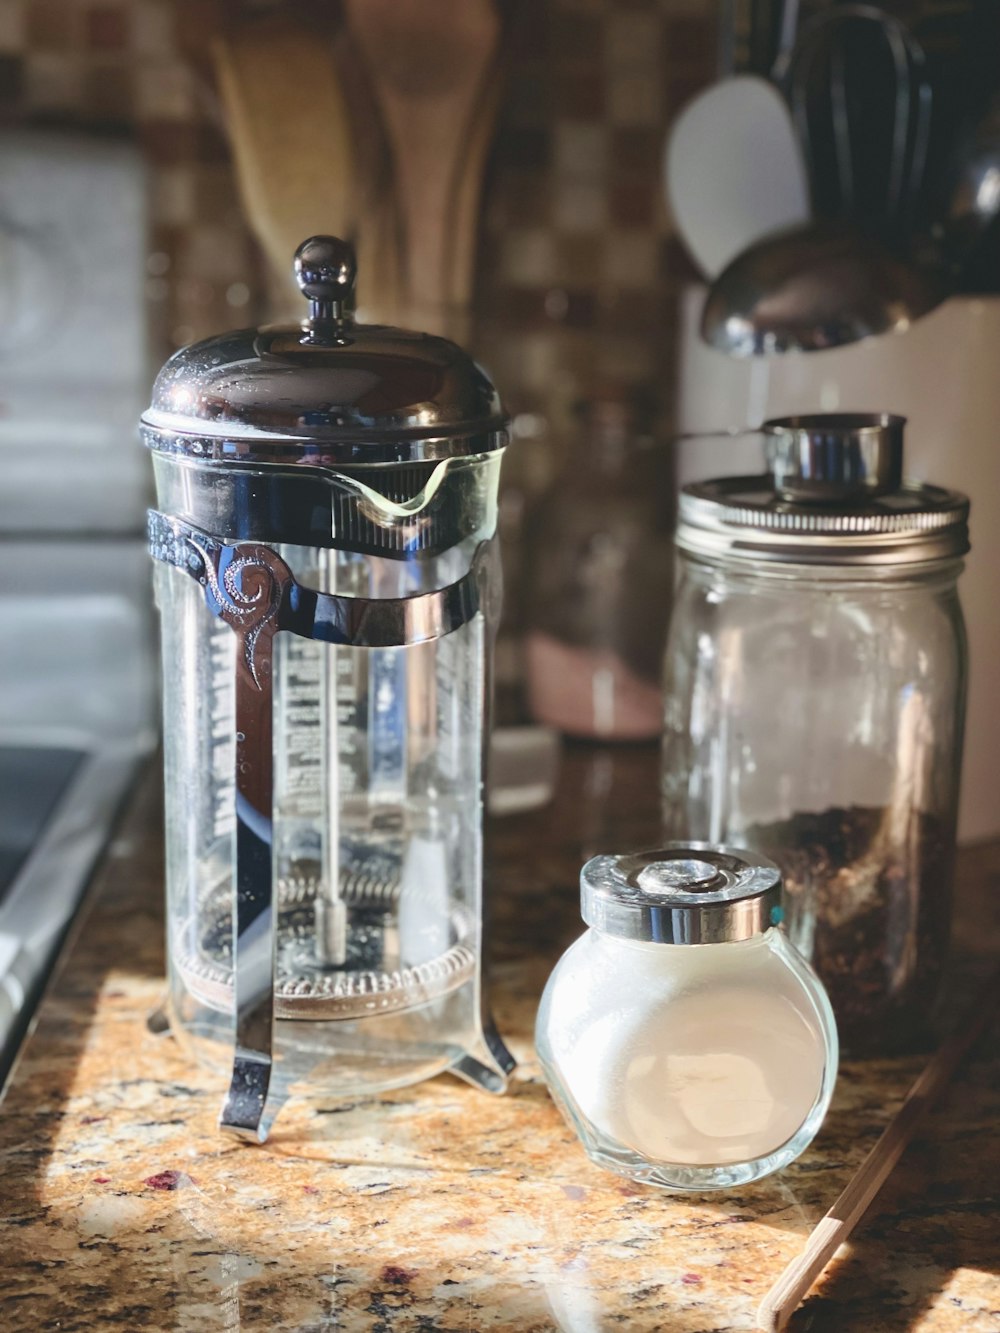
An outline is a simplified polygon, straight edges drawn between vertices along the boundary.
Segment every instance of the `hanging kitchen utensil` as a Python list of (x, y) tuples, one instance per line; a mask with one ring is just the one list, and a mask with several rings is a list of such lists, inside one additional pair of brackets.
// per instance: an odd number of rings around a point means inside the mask
[(1000, 6), (993, 0), (977, 0), (968, 15), (959, 63), (961, 115), (946, 174), (943, 214), (938, 231), (942, 253), (961, 290), (973, 294), (1000, 291), (1000, 73), (996, 57), (1000, 47)]
[(950, 292), (940, 275), (920, 269), (895, 257), (874, 238), (847, 223), (818, 222), (765, 238), (738, 256), (710, 286), (702, 313), (701, 333), (708, 344), (735, 357), (801, 351), (815, 351), (848, 344), (873, 335), (906, 331), (914, 321), (936, 307)]
[(1000, 93), (977, 125), (965, 135), (956, 152), (955, 172), (947, 212), (942, 223), (942, 245), (945, 258), (953, 268), (959, 288), (968, 294), (1000, 291)]
[[(951, 289), (944, 274), (919, 268), (891, 250), (906, 250), (926, 158), (931, 90), (923, 74), (923, 50), (896, 20), (866, 5), (845, 5), (820, 13), (804, 29), (789, 63), (788, 82), (793, 111), (809, 164), (814, 206), (826, 219), (763, 239), (738, 256), (712, 284), (703, 310), (702, 335), (713, 346), (736, 356), (834, 347), (880, 333), (904, 331), (943, 300)], [(845, 34), (857, 31), (865, 35), (864, 58), (871, 58), (869, 36), (888, 53), (892, 64), (891, 97), (883, 124), (888, 133), (887, 152), (875, 190), (866, 194), (856, 173), (858, 154), (857, 126), (847, 103), (859, 61), (859, 48), (844, 45)], [(812, 106), (817, 83), (829, 138), (832, 186)]]
[(911, 234), (927, 156), (932, 97), (923, 50), (909, 31), (895, 18), (872, 6), (846, 3), (820, 12), (804, 27), (788, 64), (787, 83), (790, 105), (809, 170), (813, 209), (817, 217), (847, 221), (896, 248), (904, 250)]
[(736, 256), (762, 237), (808, 219), (810, 212), (803, 160), (783, 98), (771, 84), (760, 78), (744, 74), (715, 83), (688, 103), (676, 118), (665, 146), (665, 180), (667, 197), (684, 244), (705, 276), (714, 277)]
[(783, 85), (789, 59), (794, 48), (797, 33), (799, 13), (799, 0), (783, 0), (782, 4), (774, 0), (755, 0), (751, 3), (748, 68), (751, 72), (770, 79), (779, 86)]

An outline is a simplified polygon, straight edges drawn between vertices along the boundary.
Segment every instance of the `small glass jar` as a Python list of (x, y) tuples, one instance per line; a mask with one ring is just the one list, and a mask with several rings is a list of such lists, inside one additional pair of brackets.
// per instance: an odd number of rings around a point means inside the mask
[(781, 872), (769, 860), (729, 848), (675, 843), (655, 851), (623, 856), (595, 856), (581, 873), (581, 912), (590, 929), (563, 955), (547, 983), (537, 1018), (536, 1047), (552, 1095), (595, 1163), (632, 1179), (672, 1189), (704, 1190), (734, 1187), (763, 1177), (797, 1158), (817, 1134), (830, 1101), (837, 1071), (838, 1045), (834, 1016), (821, 982), (782, 933)]
[(681, 567), (666, 651), (663, 792), (666, 836), (746, 846), (775, 859), (783, 872), (790, 938), (815, 967), (830, 995), (844, 1048), (860, 1054), (913, 1048), (924, 1042), (947, 951), (967, 669), (964, 627), (956, 584), (968, 546), (966, 498), (932, 485), (903, 481), (902, 418), (856, 414), (789, 418), (764, 425), (770, 474), (722, 478), (684, 487), (677, 537)]

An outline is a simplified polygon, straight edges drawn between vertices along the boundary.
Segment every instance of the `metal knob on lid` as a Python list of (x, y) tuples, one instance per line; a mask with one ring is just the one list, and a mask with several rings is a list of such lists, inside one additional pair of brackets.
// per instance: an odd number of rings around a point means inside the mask
[(769, 420), (762, 425), (768, 465), (779, 497), (792, 503), (823, 504), (861, 503), (897, 490), (902, 482), (904, 418), (890, 413), (808, 414)]
[(581, 873), (581, 911), (587, 924), (604, 933), (639, 941), (679, 944), (702, 944), (746, 940), (781, 922), (782, 881), (778, 867), (766, 858), (744, 850), (696, 842), (673, 842), (659, 849), (626, 855), (600, 855), (586, 862)]
[(296, 251), (293, 263), (294, 274), (300, 290), (310, 301), (310, 322), (342, 320), (352, 310), (357, 269), (353, 247), (347, 242), (329, 235), (316, 235), (305, 240)]
[(304, 240), (294, 254), (293, 271), (300, 290), (309, 303), (308, 317), (300, 322), (230, 330), (177, 351), (160, 371), (142, 424), (142, 439), (154, 453), (184, 456), (197, 460), (286, 466), (300, 462), (314, 468), (438, 462), (450, 458), (475, 457), (503, 449), (508, 441), (508, 420), (492, 381), (467, 352), (449, 340), (411, 330), (356, 322), (353, 312), (357, 265), (352, 245), (334, 236), (316, 235)]

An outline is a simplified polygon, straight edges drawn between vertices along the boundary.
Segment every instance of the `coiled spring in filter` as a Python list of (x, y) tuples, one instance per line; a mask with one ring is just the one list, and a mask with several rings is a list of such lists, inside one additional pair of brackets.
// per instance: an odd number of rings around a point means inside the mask
[[(401, 885), (399, 879), (389, 879), (342, 867), (339, 878), (340, 896), (351, 905), (387, 910), (398, 905), (401, 893)], [(306, 905), (312, 903), (318, 891), (318, 883), (313, 877), (299, 875), (278, 879), (278, 907)]]
[[(349, 1018), (413, 1007), (455, 989), (474, 974), (475, 955), (467, 943), (472, 921), (466, 908), (451, 903), (448, 909), (449, 946), (426, 961), (392, 967), (368, 967), (365, 955), (390, 936), (385, 923), (353, 923), (349, 935), (349, 958), (344, 968), (320, 969), (308, 961), (315, 930), (313, 905), (320, 887), (319, 880), (306, 876), (289, 876), (277, 880), (278, 940), (275, 974), (275, 1011), (278, 1018), (302, 1019)], [(231, 886), (224, 882), (213, 889), (200, 904), (196, 921), (189, 918), (180, 923), (173, 943), (174, 962), (189, 992), (198, 1000), (221, 1013), (233, 1011), (232, 969)], [(400, 881), (344, 868), (340, 876), (340, 895), (349, 908), (369, 910), (375, 917), (398, 907), (402, 894)]]

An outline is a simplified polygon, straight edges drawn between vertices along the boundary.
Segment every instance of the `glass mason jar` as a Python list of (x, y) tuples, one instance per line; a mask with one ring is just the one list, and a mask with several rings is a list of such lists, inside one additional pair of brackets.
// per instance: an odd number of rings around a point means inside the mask
[(924, 1041), (947, 950), (967, 667), (964, 629), (956, 584), (968, 546), (966, 498), (933, 486), (901, 482), (903, 421), (889, 416), (818, 416), (767, 423), (764, 429), (772, 473), (766, 477), (724, 479), (687, 486), (680, 501), (680, 575), (666, 653), (662, 789), (668, 834), (744, 845), (775, 858), (784, 874), (790, 938), (815, 965), (830, 994), (844, 1046), (856, 1052), (901, 1049)]
[(241, 330), (180, 351), (160, 373), (142, 431), (153, 454), (159, 508), (149, 516), (162, 625), (170, 1016), (175, 1034), (195, 1055), (231, 1077), (221, 1124), (244, 1137), (263, 1138), (276, 1106), (296, 1086), (342, 1097), (405, 1085), (449, 1069), (491, 1090), (502, 1091), (512, 1064), (484, 1009), (482, 978), (483, 757), (489, 728), (491, 655), (501, 596), (496, 534), (498, 481), (507, 428), (492, 384), (462, 351), (440, 338), (354, 323), (349, 311), (354, 256), (334, 238), (312, 238), (296, 254), (296, 272), (312, 311), (301, 327)]
[(767, 859), (733, 849), (676, 843), (649, 853), (594, 857), (581, 871), (581, 912), (590, 929), (561, 957), (544, 991), (536, 1026), (536, 1050), (553, 1096), (596, 1164), (640, 1181), (669, 1188), (697, 1190), (728, 1188), (755, 1180), (788, 1164), (804, 1151), (820, 1127), (834, 1089), (838, 1058), (837, 1032), (829, 1002), (814, 972), (785, 938), (781, 925), (781, 885), (779, 869)]
[(624, 399), (607, 396), (586, 404), (582, 442), (532, 515), (527, 536), (531, 570), (525, 593), (525, 659), (529, 708), (535, 718), (573, 736), (609, 740), (648, 740), (660, 734), (662, 701), (659, 680), (673, 578), (673, 554), (666, 514), (667, 489), (662, 454), (637, 432), (636, 413)]

